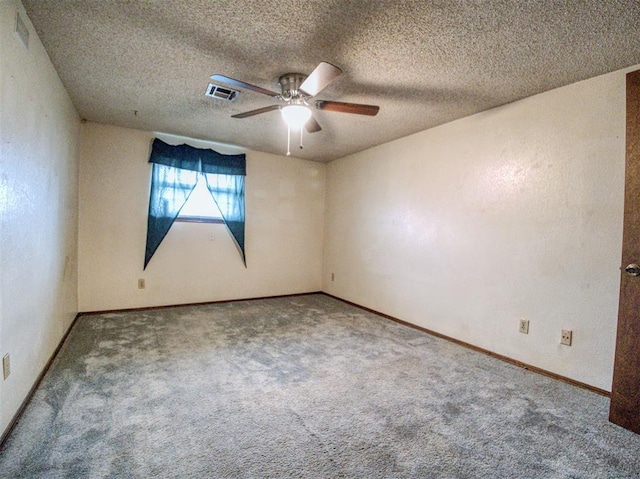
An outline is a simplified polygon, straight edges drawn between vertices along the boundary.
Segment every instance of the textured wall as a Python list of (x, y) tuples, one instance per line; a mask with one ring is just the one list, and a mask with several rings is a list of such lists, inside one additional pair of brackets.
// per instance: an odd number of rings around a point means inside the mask
[(77, 311), (77, 188), (78, 168), (77, 149), (80, 121), (48, 57), (24, 13), (23, 19), (30, 29), (29, 49), (25, 51), (15, 35), (16, 9), (21, 7), (15, 0), (0, 2), (0, 149), (0, 356), (10, 353), (12, 374), (0, 384), (1, 432), (5, 429), (72, 321)]
[[(246, 252), (248, 269), (244, 265), (224, 225), (212, 224), (175, 223), (143, 273), (143, 267), (151, 167), (148, 163), (152, 133), (86, 122), (82, 129), (80, 178), (79, 261), (79, 302), (81, 311), (91, 311), (288, 294), (321, 290), (321, 278), (325, 175), (324, 164), (253, 152), (247, 152), (246, 207)], [(211, 143), (207, 146), (223, 153), (235, 152)], [(137, 289), (138, 278), (146, 279), (146, 290)], [(193, 146), (207, 147), (206, 143), (189, 140)], [(186, 140), (173, 137), (172, 143), (180, 144)]]
[[(625, 100), (624, 72), (615, 72), (520, 101), (436, 128), (330, 163), (327, 172), (327, 205), (325, 233), (324, 290), (332, 294), (527, 363), (609, 390), (614, 353), (623, 211)], [(574, 331), (574, 346), (559, 345), (561, 329)], [(518, 332), (518, 318), (530, 319), (530, 332), (527, 336)]]

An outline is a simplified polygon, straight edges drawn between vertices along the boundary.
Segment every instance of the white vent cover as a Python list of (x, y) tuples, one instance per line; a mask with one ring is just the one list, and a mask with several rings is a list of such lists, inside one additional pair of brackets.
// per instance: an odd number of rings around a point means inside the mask
[(207, 96), (231, 102), (235, 100), (239, 94), (239, 91), (233, 90), (227, 87), (224, 87), (210, 83), (205, 94)]

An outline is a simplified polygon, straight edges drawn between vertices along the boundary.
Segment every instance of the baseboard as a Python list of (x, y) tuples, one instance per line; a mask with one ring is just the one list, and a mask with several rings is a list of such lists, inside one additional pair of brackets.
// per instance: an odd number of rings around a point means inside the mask
[(323, 292), (322, 294), (369, 312), (373, 313), (395, 322), (443, 339), (464, 347), (487, 355), (538, 374), (546, 376), (598, 394), (610, 398), (611, 394), (610, 392), (594, 386), (575, 380), (511, 358), (454, 338), (414, 324), (374, 310), (369, 308), (333, 295)]
[(314, 291), (312, 292), (287, 294), (283, 295), (267, 296), (253, 297), (223, 300), (200, 302), (172, 304), (153, 306), (138, 307), (107, 310), (85, 311), (79, 313), (80, 316), (85, 315), (107, 314), (112, 313), (129, 312), (155, 310), (182, 307), (222, 304), (234, 302), (251, 301), (267, 299), (285, 298), (289, 297), (311, 295), (324, 293), (320, 291)]
[(82, 313), (77, 313), (52, 354), (30, 389), (27, 395), (3, 432), (0, 438), (0, 447), (1, 447), (14, 429), (26, 407), (31, 400), (34, 394), (66, 340), (81, 314)]

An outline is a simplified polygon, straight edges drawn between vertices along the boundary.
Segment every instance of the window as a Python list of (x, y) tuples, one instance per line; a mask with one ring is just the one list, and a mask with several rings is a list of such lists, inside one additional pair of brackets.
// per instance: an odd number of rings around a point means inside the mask
[[(246, 263), (244, 248), (245, 216), (245, 188), (246, 160), (244, 154), (234, 155), (223, 155), (212, 150), (195, 148), (185, 144), (174, 146), (154, 139), (149, 163), (153, 163), (150, 194), (144, 269), (147, 265), (174, 222), (179, 216), (192, 217), (191, 221), (201, 221), (193, 217), (201, 217), (203, 207), (209, 219), (203, 221), (213, 222), (219, 221), (224, 223), (235, 242), (245, 267)], [(183, 213), (187, 203), (191, 203)]]
[(188, 199), (180, 211), (176, 221), (183, 222), (208, 223), (224, 223), (221, 213), (206, 185), (205, 175), (201, 174), (195, 187), (192, 191)]

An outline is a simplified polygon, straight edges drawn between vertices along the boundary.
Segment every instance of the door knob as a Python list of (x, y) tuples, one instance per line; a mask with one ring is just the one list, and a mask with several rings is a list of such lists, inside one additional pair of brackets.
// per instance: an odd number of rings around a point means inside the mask
[(627, 275), (632, 276), (640, 276), (640, 267), (638, 264), (632, 263), (625, 267), (625, 271)]

